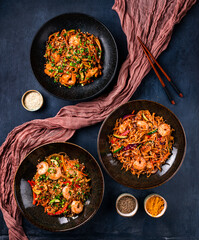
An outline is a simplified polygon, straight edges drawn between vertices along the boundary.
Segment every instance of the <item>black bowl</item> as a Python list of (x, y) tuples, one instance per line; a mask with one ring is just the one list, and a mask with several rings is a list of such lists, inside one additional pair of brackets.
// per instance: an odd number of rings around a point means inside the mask
[[(176, 116), (169, 109), (158, 103), (150, 101), (144, 100), (136, 100), (127, 103), (119, 107), (115, 110), (107, 117), (103, 123), (99, 132), (98, 139), (98, 154), (102, 164), (105, 169), (112, 178), (119, 183), (131, 188), (140, 189), (146, 189), (156, 187), (166, 182), (173, 177), (175, 173), (179, 170), (184, 158), (186, 149), (186, 139), (184, 130), (180, 122)], [(138, 178), (129, 171), (121, 170), (122, 164), (117, 159), (113, 158), (111, 151), (110, 153), (108, 138), (107, 136), (112, 133), (115, 123), (116, 119), (124, 116), (130, 114), (134, 109), (137, 113), (140, 110), (148, 110), (151, 112), (155, 112), (157, 115), (162, 116), (170, 126), (176, 130), (173, 133), (174, 139), (174, 143), (173, 147), (172, 154), (167, 161), (168, 164), (164, 164), (162, 167), (162, 171), (159, 171), (147, 178), (147, 175), (142, 175)]]
[[(58, 16), (50, 20), (42, 26), (36, 35), (33, 41), (31, 49), (31, 63), (33, 71), (37, 79), (42, 86), (51, 93), (57, 97), (62, 98), (66, 100), (81, 100), (90, 98), (96, 96), (106, 88), (114, 77), (116, 71), (118, 60), (118, 53), (116, 44), (114, 39), (109, 30), (100, 22), (92, 17), (84, 14), (76, 13), (70, 13)], [(102, 76), (101, 76), (94, 80), (94, 82), (84, 86), (75, 86), (70, 89), (60, 84), (54, 82), (53, 78), (51, 78), (44, 73), (45, 58), (44, 58), (46, 42), (51, 34), (57, 31), (61, 31), (63, 29), (79, 29), (84, 32), (88, 32), (93, 34), (98, 37), (101, 43), (102, 47), (102, 66), (103, 64)]]
[[(57, 143), (52, 143), (40, 146), (29, 153), (22, 162), (19, 167), (16, 173), (14, 184), (14, 188), (15, 198), (18, 206), (24, 216), (33, 224), (40, 228), (50, 231), (65, 231), (73, 229), (78, 227), (86, 222), (94, 216), (100, 206), (103, 198), (104, 188), (104, 180), (102, 172), (96, 160), (84, 149), (74, 144), (66, 142), (59, 142)], [(38, 159), (41, 159), (51, 154), (60, 152), (65, 152), (72, 158), (78, 158), (80, 162), (84, 162), (86, 168), (90, 174), (91, 180), (91, 194), (89, 198), (89, 204), (85, 206), (83, 212), (79, 214), (77, 218), (68, 218), (61, 216), (50, 216), (44, 213), (44, 208), (40, 206), (36, 206), (32, 204), (32, 199), (33, 199), (31, 187), (27, 181), (32, 179), (36, 171), (36, 166), (38, 163)]]

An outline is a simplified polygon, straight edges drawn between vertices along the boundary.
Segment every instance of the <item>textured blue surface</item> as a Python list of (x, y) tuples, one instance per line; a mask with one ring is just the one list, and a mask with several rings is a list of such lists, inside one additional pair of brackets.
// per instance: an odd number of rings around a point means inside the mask
[[(76, 230), (64, 233), (52, 233), (41, 230), (31, 224), (23, 218), (23, 226), (29, 238), (33, 240), (39, 239), (104, 239), (108, 240), (125, 239), (154, 239), (191, 240), (199, 239), (199, 191), (198, 184), (199, 180), (198, 161), (199, 150), (198, 146), (199, 138), (199, 129), (198, 125), (199, 113), (199, 96), (198, 92), (199, 86), (199, 47), (198, 43), (199, 37), (199, 4), (197, 3), (188, 13), (182, 21), (175, 27), (171, 41), (166, 51), (161, 54), (159, 61), (166, 71), (178, 85), (185, 97), (181, 99), (171, 90), (177, 103), (174, 107), (170, 104), (155, 74), (152, 70), (145, 78), (132, 99), (147, 99), (159, 102), (169, 108), (179, 117), (186, 131), (188, 145), (185, 160), (181, 168), (172, 180), (157, 188), (150, 190), (135, 190), (124, 187), (115, 182), (104, 172), (106, 186), (104, 199), (100, 209), (92, 220)], [(46, 92), (39, 84), (32, 73), (29, 56), (32, 39), (41, 25), (50, 19), (58, 15), (69, 12), (82, 12), (95, 17), (106, 25), (111, 31), (117, 42), (119, 53), (119, 67), (127, 55), (125, 34), (123, 34), (117, 14), (112, 10), (113, 0), (92, 1), (88, 0), (83, 1), (79, 0), (73, 1), (65, 0), (55, 1), (49, 0), (35, 1), (17, 0), (0, 0), (0, 7), (0, 123), (0, 145), (4, 141), (8, 133), (16, 126), (33, 119), (51, 117), (55, 115), (60, 108), (71, 103), (54, 97)], [(146, 195), (153, 192), (161, 193), (168, 201), (168, 210), (161, 219), (153, 219), (146, 215), (143, 208), (143, 201)], [(116, 213), (114, 204), (117, 197), (122, 192), (131, 192), (138, 198), (140, 206), (138, 212), (135, 217), (126, 219), (121, 217)], [(86, 149), (98, 160), (96, 143), (100, 123), (77, 131), (70, 141), (80, 145)], [(28, 89), (37, 89), (42, 93), (45, 99), (45, 105), (40, 111), (33, 113), (24, 110), (20, 101), (22, 94)], [(8, 232), (0, 211), (0, 240), (8, 240)], [(110, 91), (117, 78), (106, 92)]]

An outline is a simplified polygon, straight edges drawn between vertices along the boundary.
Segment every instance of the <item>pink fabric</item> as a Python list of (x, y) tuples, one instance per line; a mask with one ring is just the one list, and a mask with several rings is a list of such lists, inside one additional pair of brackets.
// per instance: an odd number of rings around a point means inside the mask
[(131, 0), (116, 0), (113, 9), (118, 13), (123, 30), (127, 37), (128, 48), (129, 54), (126, 60), (123, 64), (120, 71), (117, 83), (113, 90), (108, 95), (100, 97), (90, 102), (86, 102), (80, 103), (74, 106), (67, 106), (62, 108), (55, 117), (42, 120), (34, 120), (23, 124), (17, 127), (9, 133), (5, 141), (0, 149), (0, 207), (9, 230), (9, 235), (10, 239), (26, 240), (27, 238), (23, 231), (21, 217), (13, 195), (13, 178), (19, 164), (24, 158), (29, 151), (38, 146), (53, 141), (66, 141), (74, 134), (77, 129), (94, 124), (101, 121), (110, 114), (112, 110), (122, 104), (127, 102), (131, 97), (141, 82), (144, 77), (150, 70), (150, 66), (136, 38), (137, 34), (151, 51), (154, 57), (158, 57), (162, 51), (166, 49), (170, 40), (172, 33), (175, 24), (179, 22), (186, 13), (196, 1), (194, 0), (139, 0), (135, 1)]

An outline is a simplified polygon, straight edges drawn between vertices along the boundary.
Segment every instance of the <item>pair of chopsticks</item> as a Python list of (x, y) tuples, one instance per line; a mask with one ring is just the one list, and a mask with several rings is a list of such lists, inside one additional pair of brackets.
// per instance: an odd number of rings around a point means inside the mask
[[(168, 98), (172, 104), (175, 104), (175, 102), (172, 97), (167, 87), (162, 79), (159, 74), (154, 65), (152, 61), (153, 60), (155, 63), (159, 68), (169, 82), (176, 92), (180, 97), (183, 97), (183, 95), (171, 79), (166, 73), (156, 60), (151, 53), (144, 44), (138, 36), (137, 37), (137, 38), (139, 41), (148, 60), (156, 74)], [(151, 61), (150, 56), (153, 59)]]

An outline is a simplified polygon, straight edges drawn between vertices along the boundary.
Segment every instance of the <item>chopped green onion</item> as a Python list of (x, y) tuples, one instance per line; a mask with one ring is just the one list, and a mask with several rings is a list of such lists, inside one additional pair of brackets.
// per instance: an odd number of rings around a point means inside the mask
[(60, 200), (55, 198), (53, 199), (48, 203), (51, 204), (60, 202)]
[(142, 113), (142, 115), (144, 119), (144, 120), (149, 121), (147, 117), (146, 117), (144, 113)]
[(158, 129), (154, 129), (156, 130), (151, 131), (148, 133), (146, 134), (150, 135), (156, 132), (157, 132)]
[(124, 148), (124, 146), (122, 146), (120, 147), (113, 152), (113, 153), (117, 153), (118, 152)]

